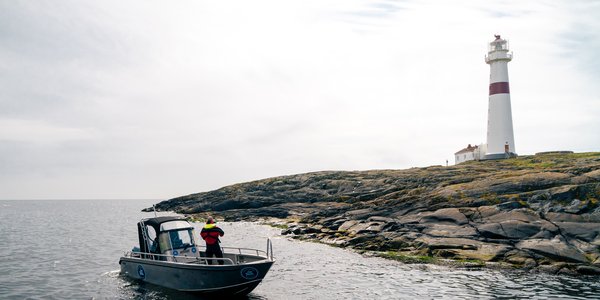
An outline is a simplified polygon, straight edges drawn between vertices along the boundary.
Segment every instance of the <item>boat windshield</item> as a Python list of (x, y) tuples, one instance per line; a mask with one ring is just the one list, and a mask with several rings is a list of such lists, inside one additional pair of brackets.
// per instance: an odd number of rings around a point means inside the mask
[(159, 234), (159, 238), (160, 248), (162, 252), (174, 249), (186, 248), (190, 247), (194, 245), (194, 236), (193, 229), (187, 227), (187, 229), (167, 231), (168, 232), (162, 232)]

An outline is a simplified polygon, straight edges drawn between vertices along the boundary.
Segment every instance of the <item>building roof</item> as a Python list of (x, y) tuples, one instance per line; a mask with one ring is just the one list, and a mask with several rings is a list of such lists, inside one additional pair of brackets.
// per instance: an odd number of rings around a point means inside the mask
[(479, 146), (472, 146), (471, 144), (467, 144), (469, 145), (465, 148), (455, 153), (455, 155), (466, 153), (474, 152), (478, 147)]

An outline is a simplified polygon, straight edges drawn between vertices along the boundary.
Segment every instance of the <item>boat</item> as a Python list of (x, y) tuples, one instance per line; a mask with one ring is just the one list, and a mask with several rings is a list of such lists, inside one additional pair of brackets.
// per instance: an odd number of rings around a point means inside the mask
[(207, 294), (229, 295), (242, 296), (249, 293), (260, 284), (275, 261), (273, 257), (272, 243), (268, 238), (266, 251), (255, 249), (244, 248), (222, 247), (224, 258), (209, 258), (205, 256), (205, 246), (197, 245), (194, 227), (185, 218), (177, 216), (161, 216), (152, 218), (143, 219), (137, 224), (139, 245), (123, 255), (119, 261), (121, 274), (133, 279), (180, 291)]

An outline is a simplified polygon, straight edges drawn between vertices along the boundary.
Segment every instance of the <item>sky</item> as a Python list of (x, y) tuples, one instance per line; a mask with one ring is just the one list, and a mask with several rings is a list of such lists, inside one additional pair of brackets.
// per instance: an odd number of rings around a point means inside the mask
[(470, 144), (485, 143), (486, 135), (489, 67), (483, 59), (495, 33), (508, 40), (514, 59), (508, 64), (516, 151), (521, 156), (549, 150), (600, 151), (600, 34), (600, 0), (499, 1), (285, 0), (226, 1), (94, 1), (76, 0), (30, 1), (0, 0), (0, 199), (166, 199), (258, 179), (323, 170), (401, 169), (454, 163), (454, 153)]

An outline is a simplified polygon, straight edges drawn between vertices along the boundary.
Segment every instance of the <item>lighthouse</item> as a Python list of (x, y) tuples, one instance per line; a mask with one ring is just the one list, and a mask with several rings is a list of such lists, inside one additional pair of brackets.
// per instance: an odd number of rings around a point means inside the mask
[(495, 35), (495, 40), (489, 43), (488, 53), (485, 57), (485, 62), (490, 65), (490, 75), (487, 132), (487, 142), (484, 159), (496, 159), (507, 158), (516, 156), (516, 150), (514, 140), (511, 106), (508, 72), (508, 64), (512, 59), (512, 53), (509, 52), (508, 41), (501, 38), (500, 35)]
[(495, 35), (495, 39), (489, 43), (488, 53), (485, 57), (485, 62), (490, 65), (490, 77), (488, 107), (487, 143), (473, 146), (470, 144), (465, 148), (455, 153), (455, 163), (457, 164), (471, 160), (503, 159), (517, 156), (515, 147), (512, 120), (511, 104), (507, 65), (512, 59), (512, 53), (509, 52), (508, 41), (501, 38), (500, 35)]

